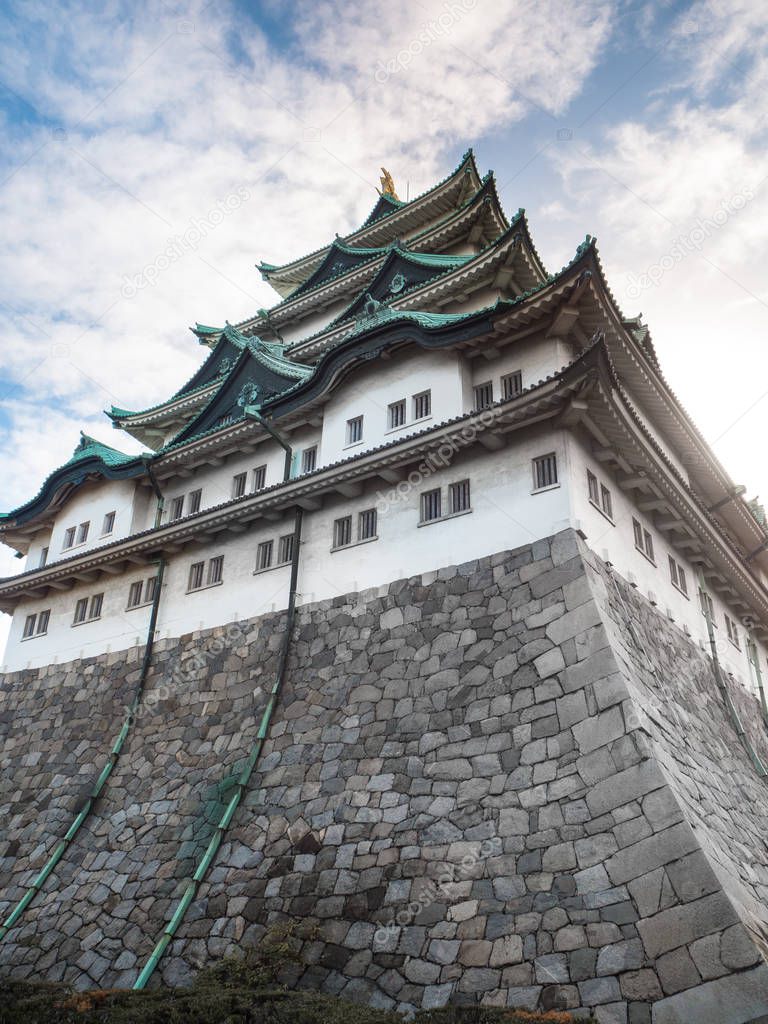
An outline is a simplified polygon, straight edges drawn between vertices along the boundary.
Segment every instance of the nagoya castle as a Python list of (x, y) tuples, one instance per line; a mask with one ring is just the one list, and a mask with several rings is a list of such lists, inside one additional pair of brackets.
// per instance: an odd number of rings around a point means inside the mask
[(287, 927), (297, 956), (284, 967), (283, 982), (399, 1010), (469, 1003), (593, 1014), (601, 1024), (756, 1024), (768, 1020), (768, 706), (768, 532), (764, 511), (731, 479), (666, 382), (647, 324), (618, 309), (590, 235), (556, 273), (545, 269), (523, 212), (503, 212), (492, 173), (482, 176), (470, 151), (446, 179), (406, 202), (385, 170), (376, 203), (364, 223), (285, 265), (259, 264), (279, 300), (240, 323), (191, 328), (202, 359), (191, 380), (168, 380), (169, 398), (149, 409), (110, 409), (111, 425), (144, 445), (138, 457), (85, 435), (30, 500), (0, 517), (1, 541), (25, 558), (17, 575), (0, 580), (0, 608), (13, 617), (0, 688), (0, 975), (105, 988), (185, 983), (202, 967)]

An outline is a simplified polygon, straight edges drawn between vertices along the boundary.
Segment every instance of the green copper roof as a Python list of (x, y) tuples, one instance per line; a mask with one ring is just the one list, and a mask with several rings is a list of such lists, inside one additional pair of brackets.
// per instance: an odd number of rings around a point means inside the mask
[(79, 484), (92, 472), (111, 479), (135, 476), (144, 472), (144, 464), (141, 456), (131, 456), (121, 452), (81, 432), (80, 440), (69, 460), (49, 474), (36, 496), (10, 512), (0, 514), (0, 521), (12, 520), (26, 522), (32, 519), (46, 508), (58, 490), (65, 484)]

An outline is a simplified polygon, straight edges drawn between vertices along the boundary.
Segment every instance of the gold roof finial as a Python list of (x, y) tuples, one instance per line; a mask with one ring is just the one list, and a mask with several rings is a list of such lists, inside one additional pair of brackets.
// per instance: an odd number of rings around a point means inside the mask
[(380, 177), (381, 189), (380, 191), (382, 195), (391, 195), (395, 200), (399, 199), (395, 190), (394, 182), (390, 172), (381, 166), (382, 176)]

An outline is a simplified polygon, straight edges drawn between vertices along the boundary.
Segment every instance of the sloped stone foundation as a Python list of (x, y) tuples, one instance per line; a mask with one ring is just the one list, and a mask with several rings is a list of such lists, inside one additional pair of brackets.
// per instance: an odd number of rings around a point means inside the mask
[[(592, 1011), (603, 1024), (745, 1024), (768, 1015), (768, 784), (757, 776), (721, 702), (708, 657), (567, 532), (521, 549), (299, 610), (282, 700), (257, 773), (207, 879), (157, 974), (177, 984), (211, 959), (258, 941), (274, 925), (289, 923), (302, 960), (285, 968), (285, 981), (387, 1006), (412, 1007), (462, 1002)], [(21, 977), (64, 978), (81, 987), (130, 985), (162, 930), (227, 798), (231, 777), (249, 751), (274, 669), (284, 617), (278, 614), (158, 644), (145, 705), (98, 808), (19, 925), (0, 946), (0, 970)], [(0, 717), (0, 913), (13, 906), (63, 832), (109, 750), (139, 668), (137, 651), (3, 677)], [(733, 695), (755, 746), (768, 758), (765, 730), (755, 700), (733, 684)]]

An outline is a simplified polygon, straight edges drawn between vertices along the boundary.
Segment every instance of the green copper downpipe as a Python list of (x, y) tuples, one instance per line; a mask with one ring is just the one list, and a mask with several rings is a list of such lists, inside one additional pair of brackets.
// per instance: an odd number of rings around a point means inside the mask
[[(4, 939), (17, 923), (26, 909), (43, 887), (47, 879), (62, 857), (77, 833), (90, 814), (118, 760), (132, 723), (139, 709), (152, 655), (165, 562), (162, 556), (158, 561), (158, 569), (145, 648), (140, 675), (133, 698), (120, 731), (104, 766), (83, 805), (78, 812), (64, 837), (59, 841), (50, 857), (22, 898), (16, 905), (0, 927), (0, 942)], [(159, 525), (163, 506), (163, 497), (149, 465), (145, 460), (149, 476), (158, 499), (155, 526)]]
[(711, 599), (705, 583), (703, 572), (700, 569), (698, 575), (700, 591), (707, 596), (707, 600), (702, 602), (704, 615), (707, 626), (711, 654), (717, 685), (733, 725), (755, 769), (762, 778), (768, 776), (768, 771), (752, 745), (747, 735), (724, 680), (717, 652), (717, 646), (714, 631), (714, 625), (709, 611)]
[(294, 623), (303, 512), (298, 507), (296, 513), (286, 625), (274, 682), (265, 708), (262, 715), (256, 738), (249, 755), (237, 779), (235, 791), (221, 817), (210, 841), (191, 878), (187, 882), (182, 895), (169, 922), (133, 986), (134, 991), (144, 989), (180, 926), (187, 910), (197, 893), (212, 863), (227, 830), (246, 790), (268, 734), (272, 716), (278, 702), (285, 675)]
[(142, 666), (136, 689), (122, 726), (104, 766), (85, 801), (69, 828), (63, 839), (59, 841), (50, 857), (25, 894), (0, 927), (0, 942), (17, 923), (26, 909), (41, 889), (49, 876), (62, 857), (77, 833), (90, 814), (116, 764), (130, 730), (132, 722), (138, 712), (151, 659), (161, 590), (165, 565), (164, 560), (160, 557)]
[(754, 671), (756, 683), (758, 690), (763, 720), (765, 725), (768, 726), (768, 708), (759, 661), (759, 654), (757, 645), (751, 633), (747, 642), (747, 651), (749, 661)]

